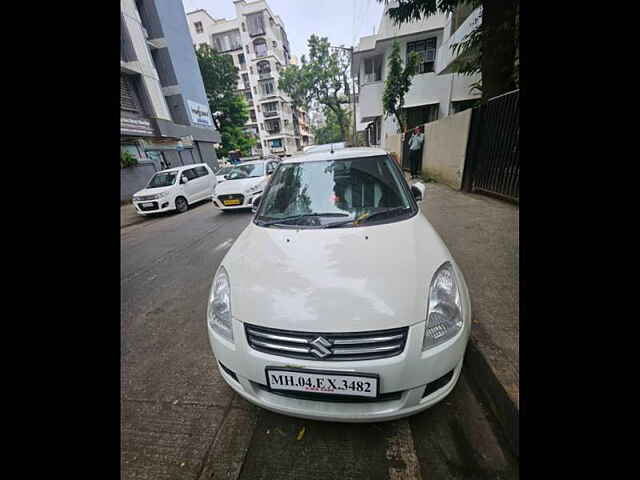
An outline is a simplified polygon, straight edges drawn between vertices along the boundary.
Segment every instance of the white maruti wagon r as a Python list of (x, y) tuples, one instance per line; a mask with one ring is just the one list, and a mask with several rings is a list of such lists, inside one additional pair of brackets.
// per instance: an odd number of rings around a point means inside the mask
[(176, 210), (181, 213), (187, 210), (189, 205), (212, 197), (217, 181), (214, 173), (207, 164), (202, 163), (168, 169), (157, 172), (150, 180), (145, 189), (137, 192), (133, 195), (133, 203), (138, 214), (144, 215), (172, 210)]
[(222, 377), (235, 391), (254, 404), (279, 413), (311, 419), (352, 422), (392, 420), (419, 412), (442, 400), (451, 392), (459, 377), (471, 328), (471, 307), (465, 279), (445, 245), (418, 207), (426, 187), (422, 184), (409, 186), (396, 162), (385, 151), (372, 148), (348, 148), (290, 157), (281, 163), (258, 200), (255, 217), (227, 253), (214, 276), (207, 307), (207, 332)]

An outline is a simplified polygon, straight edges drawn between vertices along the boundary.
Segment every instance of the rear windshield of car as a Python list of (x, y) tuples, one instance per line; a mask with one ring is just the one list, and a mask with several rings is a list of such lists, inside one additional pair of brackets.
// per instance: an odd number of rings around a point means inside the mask
[(412, 200), (406, 183), (396, 163), (387, 154), (381, 156), (321, 161), (290, 163), (282, 163), (273, 176), (260, 204), (255, 220), (256, 224), (280, 227), (312, 228), (331, 226), (348, 227), (367, 224), (396, 221), (413, 215), (417, 210), (416, 203)]
[(242, 164), (234, 167), (227, 175), (227, 179), (230, 180), (259, 177), (264, 176), (264, 163), (259, 163), (257, 164)]
[(154, 175), (151, 179), (147, 187), (148, 188), (156, 188), (169, 186), (174, 184), (176, 180), (177, 172), (161, 172)]

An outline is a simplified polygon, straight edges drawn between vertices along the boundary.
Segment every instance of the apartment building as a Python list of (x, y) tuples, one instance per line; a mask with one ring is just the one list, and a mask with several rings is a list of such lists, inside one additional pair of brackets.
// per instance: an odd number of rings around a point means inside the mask
[(250, 117), (246, 125), (245, 132), (259, 140), (251, 154), (258, 156), (273, 154), (280, 156), (290, 155), (299, 151), (312, 140), (308, 129), (306, 113), (293, 109), (290, 97), (278, 89), (279, 72), (291, 63), (292, 57), (284, 23), (280, 17), (273, 12), (264, 0), (249, 2), (242, 0), (234, 0), (236, 17), (232, 19), (214, 19), (206, 10), (200, 9), (186, 14), (194, 46), (198, 47), (203, 44), (208, 44), (219, 52), (231, 56), (240, 74), (238, 89), (248, 102), (250, 110)]
[(121, 0), (120, 122), (121, 150), (131, 153), (138, 161), (138, 166), (121, 169), (121, 200), (129, 200), (132, 193), (144, 187), (155, 171), (172, 166), (205, 162), (214, 168), (218, 165), (214, 146), (220, 139), (220, 134), (215, 130), (188, 29), (184, 8), (180, 0)]
[(410, 52), (415, 51), (421, 54), (423, 60), (419, 66), (418, 73), (413, 77), (411, 88), (405, 96), (405, 110), (408, 129), (430, 122), (473, 106), (481, 96), (478, 91), (471, 91), (471, 85), (479, 79), (479, 75), (467, 76), (451, 73), (451, 65), (455, 57), (450, 47), (465, 36), (481, 18), (480, 10), (464, 5), (454, 13), (440, 14), (396, 26), (388, 15), (388, 9), (397, 5), (397, 2), (390, 2), (385, 9), (376, 34), (360, 38), (354, 50), (354, 71), (358, 84), (358, 103), (356, 107), (358, 130), (362, 132), (370, 145), (382, 145), (386, 134), (398, 133), (398, 125), (394, 115), (386, 118), (383, 111), (382, 98), (393, 41), (397, 40), (400, 44), (401, 53), (405, 61)]

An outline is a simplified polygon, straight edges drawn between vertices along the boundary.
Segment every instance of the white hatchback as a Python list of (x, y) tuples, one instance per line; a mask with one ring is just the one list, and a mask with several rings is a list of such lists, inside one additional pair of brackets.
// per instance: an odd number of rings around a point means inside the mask
[(252, 207), (254, 199), (260, 196), (268, 182), (269, 177), (276, 169), (278, 162), (274, 160), (258, 160), (241, 163), (235, 166), (224, 176), (225, 180), (216, 187), (213, 198), (213, 206), (221, 210), (244, 209)]
[(150, 180), (146, 188), (135, 193), (132, 200), (138, 214), (144, 215), (172, 210), (183, 212), (187, 210), (189, 205), (203, 200), (211, 198), (216, 185), (216, 177), (207, 164), (202, 163), (168, 169), (157, 172)]
[(409, 186), (396, 162), (383, 150), (371, 148), (348, 148), (290, 157), (281, 163), (257, 203), (256, 215), (223, 259), (213, 279), (207, 307), (207, 332), (222, 377), (237, 393), (258, 406), (287, 415), (322, 420), (355, 422), (391, 420), (416, 413), (438, 403), (452, 391), (459, 377), (471, 327), (471, 307), (465, 278), (445, 245), (418, 207), (426, 187), (422, 184)]

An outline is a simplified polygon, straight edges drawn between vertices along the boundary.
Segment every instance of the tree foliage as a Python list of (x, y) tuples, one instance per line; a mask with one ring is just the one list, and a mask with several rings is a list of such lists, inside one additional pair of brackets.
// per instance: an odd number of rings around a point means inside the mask
[(345, 141), (346, 139), (343, 132), (345, 129), (343, 124), (342, 128), (341, 125), (336, 114), (330, 108), (324, 107), (324, 114), (325, 120), (323, 125), (319, 127), (312, 127), (312, 132), (314, 136), (314, 142), (319, 145), (331, 143), (336, 143)]
[(388, 63), (388, 70), (383, 97), (383, 108), (386, 116), (394, 115), (398, 123), (401, 132), (404, 132), (406, 123), (404, 116), (404, 97), (409, 90), (411, 84), (412, 78), (416, 73), (418, 65), (420, 61), (419, 55), (415, 52), (410, 53), (406, 66), (403, 68), (402, 56), (400, 50), (400, 45), (398, 41), (394, 40)]
[(335, 115), (343, 139), (347, 138), (348, 134), (349, 116), (348, 111), (342, 106), (350, 104), (350, 85), (347, 77), (350, 66), (349, 54), (343, 50), (331, 48), (327, 37), (319, 37), (314, 34), (308, 39), (309, 57), (301, 56), (301, 65), (290, 65), (280, 72), (278, 87), (291, 97), (293, 105), (297, 108), (309, 109), (312, 102), (317, 102)]
[(257, 141), (244, 133), (243, 128), (249, 117), (248, 106), (243, 96), (237, 94), (237, 86), (239, 79), (238, 70), (230, 56), (220, 54), (204, 43), (196, 51), (196, 55), (200, 69), (208, 102), (215, 126), (221, 135), (221, 146), (216, 152), (218, 156), (224, 157), (232, 150), (240, 150), (243, 155), (248, 155)]
[[(471, 3), (474, 8), (482, 6), (482, 20), (458, 43), (452, 46), (459, 58), (453, 63), (454, 71), (467, 75), (481, 73), (481, 81), (472, 86), (482, 91), (483, 101), (515, 89), (519, 80), (519, 0), (402, 0), (398, 5), (389, 8), (388, 12), (391, 19), (398, 24), (414, 21), (440, 13), (452, 13), (460, 6)], [(378, 2), (388, 4), (390, 0), (378, 0)]]

